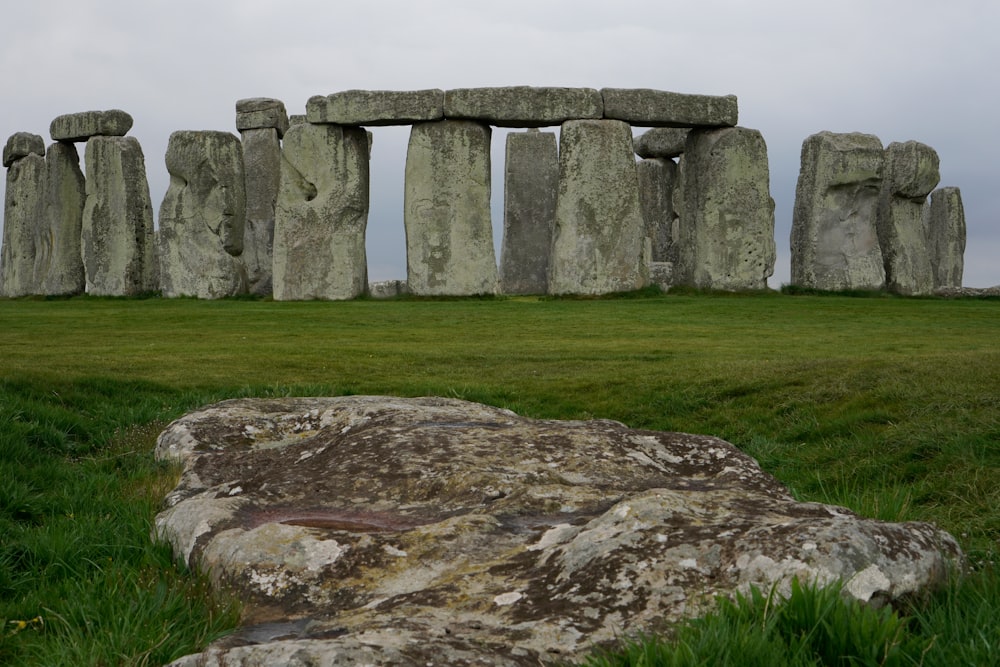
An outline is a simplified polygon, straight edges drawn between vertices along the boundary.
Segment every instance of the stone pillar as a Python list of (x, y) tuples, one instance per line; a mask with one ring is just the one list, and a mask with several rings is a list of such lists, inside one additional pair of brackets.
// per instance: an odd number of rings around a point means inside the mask
[(791, 233), (791, 281), (794, 285), (826, 290), (863, 289), (876, 290), (884, 288), (885, 272), (876, 227), (879, 196), (883, 175), (884, 151), (879, 137), (858, 133), (837, 134), (822, 132), (807, 138), (803, 143)]
[(193, 296), (207, 300), (245, 293), (247, 286), (246, 270), (240, 258), (243, 251), (246, 200), (242, 146), (238, 138), (228, 132), (206, 131), (179, 131), (171, 134), (165, 158), (170, 184), (159, 210), (159, 235), (160, 286), (164, 297)]
[(414, 295), (472, 295), (497, 293), (498, 277), (493, 241), (490, 201), (491, 188), (490, 171), (491, 127), (474, 121), (446, 120), (412, 125), (405, 167), (404, 224), (406, 233), (408, 288)]
[(158, 285), (154, 238), (153, 216), (143, 154), (139, 143), (134, 137), (112, 136), (92, 136), (87, 142), (85, 154), (86, 172), (86, 200), (83, 215), (81, 244), (88, 293), (95, 295), (122, 296), (133, 295), (157, 289)]
[(645, 226), (645, 232), (651, 243), (652, 261), (676, 263), (677, 222), (673, 202), (674, 192), (678, 177), (678, 166), (673, 160), (662, 158), (646, 158), (636, 164), (640, 203)]
[(964, 252), (966, 245), (966, 222), (960, 189), (956, 187), (944, 187), (933, 191), (925, 214), (925, 231), (928, 241), (934, 288), (944, 287), (957, 288), (962, 286), (964, 267)]
[(504, 232), (501, 252), (500, 271), (501, 292), (505, 294), (545, 294), (548, 288), (548, 271), (555, 214), (559, 172), (558, 151), (555, 133), (530, 130), (526, 132), (508, 134), (506, 143), (504, 201)]
[(766, 289), (767, 278), (773, 274), (775, 258), (774, 225), (774, 203), (769, 193), (769, 172), (766, 145), (759, 131), (740, 127), (716, 129), (695, 129), (689, 134), (681, 174), (682, 198), (678, 239), (679, 250), (675, 284), (707, 289), (733, 290)]
[(280, 141), (289, 126), (289, 120), (283, 103), (279, 100), (264, 98), (251, 98), (237, 101), (236, 105), (237, 117), (236, 124), (242, 138), (246, 184), (246, 218), (244, 238), (243, 262), (247, 270), (250, 294), (271, 295), (275, 209), (279, 187), (281, 158)]
[(928, 294), (933, 291), (934, 282), (929, 251), (923, 223), (923, 211), (927, 197), (940, 181), (938, 154), (930, 147), (915, 141), (892, 143), (886, 149), (886, 165), (879, 205), (877, 228), (884, 261), (887, 289), (896, 293), (912, 295)]
[(2, 250), (0, 250), (0, 296), (16, 297), (39, 293), (39, 287), (34, 281), (35, 241), (37, 230), (43, 226), (46, 175), (44, 154), (45, 150), (44, 141), (41, 136), (19, 131), (9, 138), (3, 150), (3, 164), (7, 169)]
[(85, 289), (85, 274), (81, 249), (82, 222), (86, 196), (86, 185), (77, 149), (73, 143), (55, 142), (49, 146), (46, 155), (46, 181), (43, 225), (38, 228), (35, 240), (36, 252), (34, 270), (36, 283), (40, 288), (41, 293), (48, 295), (68, 295), (81, 294)]
[(368, 139), (364, 128), (304, 123), (292, 126), (285, 135), (282, 153), (280, 187), (277, 199), (273, 253), (273, 291), (275, 300), (350, 299), (362, 295), (367, 288), (365, 236), (369, 206), (369, 182)]
[(647, 285), (649, 280), (649, 244), (646, 238), (641, 210), (630, 126), (626, 122), (609, 120), (569, 120), (561, 126), (559, 155), (560, 171), (556, 220), (550, 264), (549, 291), (553, 294), (601, 294), (636, 290)]

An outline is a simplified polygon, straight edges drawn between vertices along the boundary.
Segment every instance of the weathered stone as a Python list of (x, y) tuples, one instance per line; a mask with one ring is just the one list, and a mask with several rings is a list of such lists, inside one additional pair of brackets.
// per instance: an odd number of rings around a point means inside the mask
[(391, 280), (371, 282), (368, 289), (369, 296), (374, 299), (390, 299), (409, 294), (406, 280), (395, 280)]
[(309, 124), (291, 126), (284, 139), (281, 161), (280, 187), (276, 205), (273, 253), (273, 293), (276, 300), (349, 299), (362, 295), (367, 287), (367, 267), (365, 237), (369, 207), (369, 178), (368, 139), (363, 128)]
[(272, 294), (273, 276), (273, 248), (276, 202), (280, 185), (281, 149), (278, 130), (272, 128), (247, 129), (241, 132), (246, 183), (246, 219), (242, 259), (247, 272), (248, 290), (251, 294), (266, 295)]
[(420, 122), (440, 120), (444, 117), (444, 91), (439, 89), (403, 91), (348, 90), (325, 96), (315, 96), (309, 99), (306, 106), (308, 122), (350, 125), (381, 126), (392, 125), (407, 125)]
[(88, 140), (85, 154), (86, 174), (86, 200), (83, 214), (81, 247), (86, 275), (87, 292), (93, 295), (126, 296), (156, 290), (158, 286), (153, 217), (143, 153), (139, 142), (133, 137), (95, 136)]
[(3, 167), (8, 168), (16, 161), (30, 155), (34, 155), (45, 156), (45, 148), (44, 139), (40, 136), (32, 133), (24, 132), (17, 132), (9, 137), (3, 149), (3, 157), (2, 161)]
[(655, 285), (665, 292), (673, 285), (673, 262), (653, 261), (650, 264), (650, 284)]
[(893, 142), (885, 150), (885, 171), (878, 209), (877, 230), (885, 267), (887, 289), (896, 293), (910, 295), (930, 294), (935, 286), (927, 240), (923, 223), (923, 211), (927, 197), (940, 181), (938, 154), (930, 147), (915, 141), (909, 141), (904, 143)]
[(636, 138), (635, 143), (635, 153), (641, 157), (648, 159), (654, 158), (673, 159), (683, 154), (685, 147), (689, 128), (662, 127), (650, 129)]
[(966, 241), (966, 224), (963, 204), (960, 190), (956, 187), (944, 187), (933, 191), (925, 214), (925, 231), (928, 242), (935, 289), (940, 288), (957, 288), (962, 287)]
[(276, 130), (280, 139), (289, 128), (289, 120), (284, 103), (280, 100), (269, 98), (248, 98), (239, 100), (236, 104), (236, 127), (239, 131), (271, 128)]
[(405, 166), (404, 221), (406, 235), (408, 288), (413, 295), (466, 295), (493, 294), (497, 291), (498, 277), (493, 240), (490, 201), (491, 190), (490, 153), (491, 130), (488, 126), (471, 121), (444, 121), (416, 124), (411, 130)]
[(701, 129), (690, 132), (681, 170), (681, 195), (678, 236), (678, 260), (675, 266), (675, 284), (707, 289), (735, 290), (764, 289), (774, 269), (775, 256), (774, 225), (774, 203), (769, 193), (769, 172), (766, 145), (759, 131), (738, 127), (710, 130)]
[(646, 158), (636, 164), (639, 189), (639, 199), (645, 227), (645, 233), (651, 244), (651, 261), (676, 263), (677, 253), (678, 218), (674, 211), (673, 200), (678, 177), (678, 166), (672, 160), (660, 158)]
[(885, 271), (876, 226), (879, 198), (883, 175), (884, 153), (881, 141), (876, 136), (858, 133), (839, 134), (823, 132), (808, 137), (803, 143), (791, 233), (791, 282), (795, 285), (825, 290), (864, 289), (883, 289), (885, 282)]
[(786, 489), (734, 446), (713, 437), (630, 429), (613, 421), (565, 422), (526, 419), (506, 410), (444, 398), (343, 397), (227, 400), (171, 423), (157, 441), (158, 458), (184, 461), (184, 471), (154, 529), (189, 566), (204, 568), (217, 585), (231, 587), (245, 604), (245, 628), (202, 654), (178, 660), (174, 665), (433, 664), (534, 665), (577, 659), (623, 635), (667, 630), (672, 623), (710, 610), (715, 595), (730, 596), (754, 586), (787, 594), (794, 579), (823, 585), (841, 579), (848, 596), (879, 605), (936, 587), (963, 558), (954, 538), (926, 523), (889, 523), (864, 519), (843, 508), (795, 501)]
[(160, 285), (164, 297), (193, 296), (207, 300), (245, 293), (247, 286), (246, 270), (240, 258), (243, 251), (246, 201), (243, 153), (240, 140), (229, 132), (209, 131), (177, 131), (170, 135), (165, 160), (171, 180), (159, 211), (159, 238)]
[(44, 210), (46, 175), (45, 157), (33, 151), (11, 162), (7, 172), (5, 199), (2, 249), (0, 253), (0, 296), (16, 297), (39, 293), (39, 288), (34, 279), (35, 241), (38, 231), (44, 224)]
[(606, 88), (601, 90), (605, 118), (621, 120), (637, 126), (658, 127), (704, 127), (735, 126), (738, 120), (738, 103), (735, 95), (721, 96), (695, 95), (648, 89), (622, 89)]
[(289, 116), (289, 125), (291, 126), (300, 124), (304, 124), (308, 122), (306, 114), (294, 114)]
[(477, 120), (494, 126), (515, 128), (557, 126), (568, 120), (581, 119), (601, 119), (603, 112), (603, 100), (598, 90), (586, 88), (572, 88), (514, 86), (508, 87), (454, 89), (446, 91), (444, 105), (445, 118)]
[(560, 170), (556, 218), (549, 273), (549, 292), (553, 294), (600, 294), (636, 290), (648, 284), (649, 245), (646, 239), (639, 198), (631, 131), (625, 122), (604, 120), (581, 120), (564, 123), (561, 129), (559, 154)]
[(83, 142), (94, 136), (125, 136), (132, 127), (133, 119), (129, 114), (122, 110), (114, 109), (105, 111), (91, 111), (62, 115), (54, 119), (50, 125), (50, 135), (53, 141), (78, 142)]
[(504, 196), (504, 231), (501, 251), (500, 272), (501, 292), (505, 294), (543, 294), (547, 292), (549, 260), (554, 224), (559, 175), (558, 148), (555, 133), (530, 131), (507, 134), (506, 147)]
[(86, 285), (81, 245), (82, 222), (86, 196), (86, 186), (77, 149), (73, 143), (56, 142), (49, 146), (46, 155), (46, 177), (43, 223), (36, 229), (35, 248), (34, 281), (42, 295), (71, 295), (83, 293)]

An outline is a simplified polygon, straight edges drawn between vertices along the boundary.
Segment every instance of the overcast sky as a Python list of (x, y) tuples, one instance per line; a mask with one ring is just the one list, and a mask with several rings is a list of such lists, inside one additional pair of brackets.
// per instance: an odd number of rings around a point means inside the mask
[[(249, 96), (283, 99), (290, 114), (303, 113), (308, 97), (356, 88), (401, 90), (514, 85), (653, 88), (688, 93), (737, 95), (741, 125), (761, 130), (768, 146), (779, 258), (770, 287), (789, 282), (789, 235), (802, 140), (819, 130), (874, 133), (884, 142), (918, 140), (938, 150), (943, 185), (961, 187), (968, 227), (964, 284), (974, 286), (1000, 285), (1000, 124), (992, 116), (1000, 111), (1000, 4), (994, 0), (838, 0), (834, 2), (752, 0), (509, 0), (497, 4), (465, 0), (279, 0), (34, 0), (4, 5), (0, 61), (3, 89), (0, 107), (0, 141), (20, 130), (41, 134), (49, 143), (48, 126), (56, 115), (95, 109), (123, 108), (136, 119), (131, 133), (143, 146), (154, 212), (159, 208), (169, 182), (163, 158), (170, 133), (175, 130), (235, 130), (235, 101)], [(372, 159), (372, 200), (368, 231), (370, 279), (405, 278), (402, 192), (407, 128), (376, 128)], [(501, 234), (504, 131), (496, 130), (493, 141), (495, 235)]]

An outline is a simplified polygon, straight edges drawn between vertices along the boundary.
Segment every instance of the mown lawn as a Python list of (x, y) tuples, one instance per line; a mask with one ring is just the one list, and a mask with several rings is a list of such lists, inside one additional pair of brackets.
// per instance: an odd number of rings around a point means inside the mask
[[(718, 434), (756, 457), (802, 499), (834, 502), (885, 520), (932, 520), (959, 537), (975, 569), (968, 586), (909, 612), (900, 625), (916, 641), (923, 664), (972, 664), (988, 650), (1000, 650), (1000, 598), (994, 566), (1000, 544), (1000, 301), (811, 296), (686, 294), (609, 299), (418, 300), (288, 303), (249, 300), (75, 299), (0, 301), (0, 622), (0, 664), (160, 664), (200, 646), (235, 623), (238, 607), (210, 594), (200, 579), (174, 565), (167, 551), (148, 542), (149, 524), (177, 472), (152, 461), (152, 440), (166, 422), (201, 404), (233, 396), (346, 394), (446, 395), (498, 405), (535, 418), (616, 418), (630, 426)], [(982, 616), (955, 618), (957, 606)], [(919, 621), (938, 612), (951, 620)], [(659, 659), (648, 664), (700, 664)]]

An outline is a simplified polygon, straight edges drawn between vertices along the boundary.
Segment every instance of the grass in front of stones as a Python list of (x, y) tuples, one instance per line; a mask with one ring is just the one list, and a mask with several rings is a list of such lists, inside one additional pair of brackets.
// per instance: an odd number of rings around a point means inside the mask
[(802, 499), (840, 503), (877, 519), (934, 521), (957, 536), (978, 570), (962, 587), (907, 612), (906, 632), (932, 641), (923, 664), (952, 664), (941, 658), (996, 645), (1000, 598), (995, 571), (1000, 522), (1000, 301), (959, 300), (687, 294), (638, 298), (354, 301), (343, 303), (96, 299), (0, 301), (0, 659), (0, 664), (156, 664), (190, 651), (235, 621), (234, 606), (207, 594), (204, 581), (174, 566), (167, 551), (148, 542), (150, 522), (177, 473), (152, 461), (152, 440), (163, 423), (198, 405), (232, 396), (345, 394), (446, 395), (507, 407), (527, 416), (566, 419), (613, 418), (635, 427), (708, 433), (725, 438), (754, 456)]

